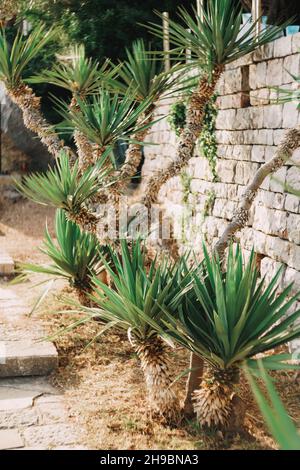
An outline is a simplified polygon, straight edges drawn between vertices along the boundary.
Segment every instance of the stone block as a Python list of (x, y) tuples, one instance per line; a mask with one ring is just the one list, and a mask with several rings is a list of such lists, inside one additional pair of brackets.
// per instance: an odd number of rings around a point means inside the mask
[(291, 290), (291, 295), (297, 294), (300, 290), (300, 275), (299, 271), (289, 267), (287, 267), (285, 273), (283, 281), (284, 288), (293, 283), (292, 292)]
[(249, 98), (243, 93), (237, 93), (233, 94), (220, 96), (217, 99), (217, 105), (220, 110), (225, 109), (231, 109), (242, 108), (248, 104), (249, 100)]
[[(265, 277), (265, 284), (268, 285), (272, 280), (282, 266), (282, 263), (279, 262), (272, 259), (268, 257), (264, 257), (261, 261), (260, 268), (262, 278), (263, 277)], [(278, 290), (278, 291), (282, 291), (282, 286), (285, 273), (285, 272), (284, 268), (277, 282)]]
[(228, 149), (228, 157), (226, 158), (232, 158), (236, 160), (243, 161), (250, 161), (251, 159), (251, 151), (252, 147), (249, 145), (236, 145), (234, 146), (230, 146)]
[(275, 193), (270, 191), (260, 190), (258, 194), (257, 200), (262, 202), (264, 206), (268, 207), (273, 209), (284, 210), (285, 202), (285, 195), (280, 193)]
[(0, 450), (6, 450), (20, 448), (24, 447), (24, 443), (20, 434), (17, 430), (13, 429), (11, 430), (4, 430), (0, 431)]
[(243, 81), (242, 72), (241, 68), (233, 70), (228, 70), (223, 73), (223, 76), (224, 90), (223, 94), (227, 95), (232, 94), (243, 91)]
[(290, 211), (288, 212), (298, 213), (299, 211), (299, 197), (296, 196), (291, 194), (287, 194), (285, 200), (285, 207), (284, 205), (285, 210)]
[(283, 67), (283, 59), (276, 59), (268, 61), (267, 72), (266, 85), (269, 86), (277, 86), (282, 85)]
[[(273, 145), (278, 146), (284, 138), (286, 133), (286, 130), (284, 129), (277, 129), (273, 131)], [(270, 143), (269, 145), (271, 145)]]
[(300, 214), (299, 214), (289, 213), (291, 214), (287, 214), (287, 236), (288, 240), (299, 245), (300, 245)]
[(258, 90), (254, 90), (250, 91), (250, 102), (251, 106), (261, 106), (269, 104), (270, 100), (270, 90), (267, 88), (262, 88)]
[(298, 53), (300, 52), (300, 33), (296, 33), (298, 34), (292, 35), (292, 52), (293, 54)]
[(232, 160), (218, 160), (217, 162), (216, 169), (218, 175), (222, 183), (233, 183), (235, 174), (236, 161)]
[(283, 238), (286, 233), (287, 221), (286, 212), (272, 209), (262, 206), (256, 206), (255, 211), (253, 226), (254, 229), (259, 230), (269, 235), (275, 235)]
[[(268, 235), (266, 238), (266, 253), (271, 257), (276, 260), (284, 263), (289, 265), (293, 267), (292, 260), (296, 257), (290, 253), (294, 245), (289, 242), (278, 237)], [(300, 251), (299, 253), (299, 261), (300, 259)]]
[(265, 160), (265, 146), (261, 145), (253, 145), (251, 151), (251, 161), (256, 162), (263, 163)]
[(276, 58), (281, 57), (285, 57), (291, 54), (292, 54), (292, 37), (290, 34), (289, 36), (283, 37), (280, 38), (275, 41), (274, 42), (274, 48), (273, 57)]
[(230, 130), (235, 128), (236, 122), (236, 111), (233, 109), (228, 109), (226, 110), (220, 110), (217, 117), (216, 122), (216, 128), (219, 130)]
[(8, 253), (1, 251), (0, 252), (0, 276), (3, 275), (11, 275), (14, 271), (14, 262), (12, 258)]
[(274, 192), (284, 193), (284, 186), (286, 178), (287, 173), (287, 169), (286, 167), (282, 167), (271, 176), (270, 181), (270, 190)]
[(281, 127), (282, 125), (282, 112), (283, 106), (281, 105), (268, 105), (270, 106), (265, 106), (263, 110), (263, 120), (264, 126), (262, 127), (273, 129), (277, 129)]
[(300, 246), (299, 246), (295, 244), (290, 244), (290, 248), (288, 260), (287, 265), (297, 270), (298, 272), (300, 269)]
[(34, 343), (25, 340), (23, 341), (12, 341), (4, 343), (4, 347), (3, 350), (4, 356), (0, 358), (0, 377), (26, 376), (31, 375), (46, 375), (58, 366), (58, 355), (55, 346), (51, 343), (46, 341), (39, 343)]
[(256, 163), (246, 162), (237, 162), (235, 170), (235, 182), (239, 184), (245, 185), (249, 183), (253, 176), (256, 172), (260, 166)]
[(273, 41), (266, 44), (255, 51), (254, 52), (252, 56), (254, 62), (259, 62), (271, 59), (273, 58), (274, 50), (274, 41)]
[(293, 166), (287, 170), (286, 179), (286, 183), (295, 190), (298, 191), (300, 191), (300, 168)]
[(284, 84), (288, 84), (292, 82), (294, 80), (291, 75), (298, 76), (299, 76), (300, 68), (300, 54), (294, 54), (285, 58), (283, 66), (284, 66), (282, 83)]
[(249, 78), (250, 90), (254, 90), (265, 87), (266, 86), (267, 68), (267, 64), (266, 62), (262, 62), (254, 65), (250, 65), (249, 72)]
[(290, 129), (298, 125), (299, 123), (299, 116), (298, 103), (292, 102), (288, 103), (285, 103), (283, 107), (283, 123), (282, 127), (286, 129)]
[(57, 423), (58, 424), (36, 426), (32, 426), (28, 428), (23, 430), (22, 434), (25, 441), (26, 445), (31, 447), (42, 446), (46, 450), (53, 448), (55, 446), (73, 444), (75, 444), (78, 437), (75, 432), (74, 428), (71, 424), (67, 424)]

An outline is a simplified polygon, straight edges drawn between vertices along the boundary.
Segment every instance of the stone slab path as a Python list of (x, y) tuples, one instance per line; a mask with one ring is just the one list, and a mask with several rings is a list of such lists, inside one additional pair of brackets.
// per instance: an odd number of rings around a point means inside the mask
[(13, 286), (8, 286), (2, 283), (0, 287), (0, 450), (7, 449), (33, 449), (40, 450), (87, 449), (82, 444), (82, 431), (68, 411), (63, 394), (51, 385), (46, 375), (57, 365), (57, 353), (53, 344), (49, 342), (35, 342), (45, 335), (43, 328), (39, 321), (28, 316), (30, 309), (25, 300), (19, 297)]

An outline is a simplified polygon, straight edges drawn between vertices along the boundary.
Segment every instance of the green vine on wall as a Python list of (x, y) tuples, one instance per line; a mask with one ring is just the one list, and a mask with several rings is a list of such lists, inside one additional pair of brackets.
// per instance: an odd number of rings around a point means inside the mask
[(217, 155), (217, 151), (216, 126), (216, 121), (218, 110), (216, 103), (217, 98), (217, 94), (214, 94), (210, 102), (206, 105), (204, 118), (203, 123), (202, 131), (198, 140), (201, 151), (204, 157), (208, 160), (209, 164), (213, 177), (213, 182), (218, 181), (218, 175), (216, 171)]
[(176, 134), (179, 137), (184, 128), (186, 124), (186, 105), (185, 101), (181, 100), (180, 100), (171, 105), (170, 109), (170, 113), (168, 119), (168, 124), (169, 122), (171, 128)]
[[(216, 171), (217, 153), (216, 125), (216, 121), (218, 110), (216, 103), (217, 98), (217, 94), (214, 94), (210, 102), (206, 105), (202, 131), (198, 140), (199, 146), (203, 155), (208, 161), (213, 177), (213, 182), (218, 181), (218, 175)], [(172, 130), (179, 136), (183, 130), (186, 124), (186, 109), (187, 105), (185, 101), (181, 100), (171, 105), (168, 121)]]

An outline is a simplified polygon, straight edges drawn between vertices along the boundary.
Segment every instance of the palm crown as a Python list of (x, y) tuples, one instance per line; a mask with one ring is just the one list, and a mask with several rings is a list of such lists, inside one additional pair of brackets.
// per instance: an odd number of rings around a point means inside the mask
[(230, 248), (227, 261), (226, 274), (223, 273), (221, 263), (216, 256), (210, 258), (204, 246), (205, 259), (203, 264), (204, 274), (199, 277), (199, 271), (193, 273), (193, 286), (194, 296), (189, 296), (183, 304), (177, 317), (168, 316), (168, 320), (164, 322), (169, 334), (181, 344), (201, 356), (215, 368), (225, 369), (241, 365), (243, 361), (256, 355), (275, 348), (299, 336), (300, 332), (300, 326), (296, 324), (300, 316), (300, 310), (285, 318), (288, 311), (298, 298), (299, 294), (287, 300), (292, 288), (290, 284), (282, 293), (276, 296), (277, 282), (281, 271), (279, 270), (268, 286), (264, 288), (265, 278), (259, 281), (254, 251), (244, 268), (242, 253), (238, 247), (235, 254)]
[(86, 57), (84, 45), (75, 45), (70, 51), (70, 58), (69, 62), (63, 63), (63, 58), (61, 59), (61, 63), (57, 64), (50, 70), (46, 70), (38, 75), (31, 77), (26, 81), (29, 83), (50, 83), (71, 91), (73, 95), (82, 98), (88, 95), (96, 93), (105, 81), (108, 83), (117, 73), (118, 68), (110, 68), (110, 60), (106, 60), (101, 67), (98, 62)]
[(149, 107), (152, 102), (151, 98), (145, 99), (139, 105), (132, 97), (130, 89), (122, 97), (105, 89), (101, 89), (99, 95), (95, 96), (89, 101), (78, 100), (79, 109), (69, 109), (65, 103), (59, 102), (58, 107), (59, 112), (66, 121), (67, 129), (72, 132), (74, 128), (81, 132), (92, 142), (102, 147), (113, 146), (119, 138), (130, 140), (130, 135), (149, 127), (152, 124), (146, 123), (147, 113), (141, 123), (137, 124), (137, 119), (142, 115), (148, 111)]
[(20, 32), (17, 33), (12, 45), (9, 44), (4, 30), (0, 30), (0, 79), (3, 80), (8, 88), (13, 88), (19, 85), (22, 79), (22, 76), (27, 65), (38, 53), (46, 44), (56, 36), (57, 32), (54, 28), (47, 29), (43, 24), (38, 24), (25, 39)]
[[(194, 8), (194, 15), (189, 14), (184, 8), (178, 8), (181, 24), (169, 19), (170, 40), (174, 47), (171, 52), (175, 54), (175, 58), (178, 59), (178, 55), (183, 54), (187, 48), (191, 51), (192, 57), (188, 67), (197, 65), (208, 68), (210, 70), (217, 66), (229, 63), (249, 53), (268, 42), (277, 38), (285, 24), (280, 26), (268, 26), (256, 36), (255, 33), (257, 24), (261, 19), (244, 25), (241, 30), (242, 16), (242, 6), (236, 4), (235, 0), (217, 0), (206, 2), (206, 7), (202, 7), (202, 13), (199, 17)], [(164, 34), (160, 25), (150, 23), (149, 30), (162, 38)]]

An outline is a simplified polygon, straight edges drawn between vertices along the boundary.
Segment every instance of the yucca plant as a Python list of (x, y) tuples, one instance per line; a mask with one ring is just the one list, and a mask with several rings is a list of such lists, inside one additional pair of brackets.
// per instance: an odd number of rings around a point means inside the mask
[(263, 384), (266, 390), (265, 394), (257, 381), (257, 374), (253, 374), (250, 368), (245, 365), (244, 370), (251, 386), (252, 391), (266, 423), (274, 438), (278, 444), (281, 450), (300, 450), (300, 436), (298, 431), (283, 404), (273, 384), (273, 382), (260, 360), (258, 360), (259, 374), (259, 378), (263, 380)]
[[(167, 318), (162, 320), (164, 328), (157, 328), (158, 333), (168, 332), (171, 338), (194, 353), (203, 358), (207, 366), (199, 389), (194, 394), (194, 406), (200, 425), (211, 427), (226, 427), (234, 417), (236, 422), (243, 417), (234, 415), (239, 412), (234, 407), (233, 398), (237, 390), (241, 368), (245, 363), (254, 368), (256, 363), (255, 356), (272, 350), (300, 336), (300, 328), (299, 323), (300, 309), (286, 318), (289, 309), (299, 297), (299, 293), (287, 300), (292, 288), (292, 284), (276, 297), (277, 282), (281, 271), (279, 271), (268, 285), (264, 287), (265, 279), (259, 280), (254, 251), (245, 267), (241, 251), (238, 246), (235, 252), (230, 247), (224, 274), (221, 263), (216, 255), (210, 257), (204, 246), (203, 274), (198, 270), (192, 274), (194, 296), (189, 296), (185, 302), (179, 303), (179, 315), (166, 314)], [(275, 355), (261, 360), (268, 368), (293, 367), (282, 363), (282, 355)], [(284, 355), (285, 360), (289, 355)]]
[(89, 295), (92, 290), (92, 278), (102, 273), (104, 269), (102, 260), (104, 249), (99, 243), (95, 235), (81, 230), (77, 224), (67, 219), (65, 212), (59, 208), (56, 213), (55, 224), (55, 234), (57, 243), (52, 239), (47, 227), (45, 233), (45, 240), (41, 252), (45, 254), (51, 260), (51, 264), (45, 266), (33, 264), (23, 264), (19, 267), (23, 273), (43, 273), (48, 275), (53, 278), (62, 278), (67, 280), (72, 288), (74, 288), (81, 303), (85, 305), (89, 305)]
[(58, 110), (66, 122), (66, 130), (73, 132), (74, 128), (79, 130), (92, 142), (98, 145), (100, 149), (99, 158), (107, 147), (112, 147), (120, 138), (130, 140), (130, 135), (149, 127), (145, 117), (142, 123), (137, 126), (137, 121), (141, 114), (146, 113), (151, 103), (151, 99), (146, 99), (142, 103), (137, 104), (130, 91), (123, 96), (110, 92), (105, 89), (100, 89), (98, 95), (93, 96), (90, 101), (85, 101), (78, 99), (78, 109), (74, 110), (67, 107), (65, 103), (58, 101)]
[(53, 130), (42, 116), (40, 106), (40, 98), (36, 96), (31, 88), (24, 83), (23, 76), (25, 68), (29, 63), (43, 47), (57, 35), (57, 30), (53, 28), (48, 29), (42, 24), (38, 24), (25, 39), (19, 31), (17, 33), (11, 47), (8, 41), (4, 30), (0, 30), (0, 78), (4, 83), (11, 99), (19, 106), (23, 113), (23, 118), (25, 126), (32, 131), (38, 134), (43, 144), (46, 145), (50, 153), (56, 156), (63, 147), (63, 144)]
[(179, 407), (177, 398), (171, 387), (170, 357), (167, 349), (167, 345), (151, 326), (151, 322), (159, 322), (162, 315), (165, 310), (169, 312), (176, 308), (176, 303), (181, 291), (190, 281), (190, 276), (185, 257), (178, 264), (164, 261), (160, 264), (156, 264), (155, 259), (148, 267), (145, 258), (145, 253), (140, 240), (129, 242), (123, 239), (120, 243), (120, 250), (119, 254), (109, 247), (108, 252), (109, 263), (104, 260), (104, 264), (111, 280), (111, 288), (96, 278), (94, 279), (95, 287), (92, 300), (98, 307), (84, 310), (92, 316), (100, 318), (115, 328), (127, 331), (130, 342), (140, 360), (145, 377), (149, 402), (153, 415), (172, 421), (178, 419)]
[(45, 173), (33, 173), (23, 178), (22, 181), (15, 181), (16, 189), (29, 199), (39, 204), (64, 209), (68, 219), (75, 222), (87, 230), (96, 231), (97, 217), (89, 210), (87, 205), (91, 198), (104, 188), (108, 188), (113, 183), (112, 179), (109, 183), (109, 177), (112, 173), (106, 163), (109, 156), (106, 152), (95, 166), (89, 168), (82, 175), (79, 169), (79, 165), (77, 160), (72, 167), (69, 158), (66, 153), (62, 151), (56, 161), (55, 167), (50, 169)]
[[(260, 19), (250, 24), (245, 25), (240, 32), (242, 20), (242, 6), (234, 0), (212, 0), (203, 4), (200, 16), (195, 11), (192, 15), (183, 8), (179, 8), (180, 23), (168, 19), (170, 39), (172, 46), (171, 55), (178, 60), (186, 49), (191, 50), (191, 60), (184, 66), (188, 69), (192, 68), (198, 71), (199, 79), (198, 85), (188, 101), (186, 125), (179, 142), (176, 157), (169, 167), (150, 178), (145, 197), (145, 201), (148, 206), (157, 201), (159, 190), (168, 179), (179, 174), (193, 154), (194, 147), (202, 129), (205, 107), (215, 92), (216, 85), (224, 70), (225, 65), (255, 50), (266, 43), (275, 39), (286, 25), (278, 26), (270, 26), (256, 35), (255, 30)], [(161, 25), (151, 23), (149, 29), (155, 35), (162, 38), (164, 34)]]
[[(27, 83), (50, 83), (70, 91), (72, 98), (69, 106), (75, 114), (78, 107), (78, 99), (84, 100), (90, 95), (98, 93), (99, 89), (104, 86), (104, 83), (108, 84), (113, 77), (117, 74), (118, 67), (111, 67), (109, 60), (106, 60), (102, 66), (96, 61), (86, 57), (85, 49), (83, 45), (75, 45), (70, 49), (69, 56), (62, 56), (59, 63), (53, 66), (52, 70), (46, 70), (39, 74), (28, 79)], [(83, 171), (95, 161), (93, 155), (95, 151), (94, 147), (85, 134), (75, 128), (74, 135), (75, 143), (78, 151), (79, 165), (81, 171)]]
[(101, 66), (97, 61), (87, 57), (85, 51), (84, 45), (74, 45), (70, 50), (67, 56), (62, 56), (59, 63), (54, 65), (51, 70), (45, 70), (34, 76), (27, 79), (27, 83), (49, 83), (65, 89), (71, 92), (73, 96), (82, 99), (89, 95), (97, 93), (100, 87), (102, 87), (104, 82), (108, 82), (117, 75), (118, 68), (112, 68), (108, 58)]
[[(150, 46), (146, 49), (144, 41), (141, 38), (133, 43), (132, 49), (126, 49), (127, 59), (122, 63), (118, 73), (120, 80), (113, 80), (113, 88), (117, 91), (125, 94), (130, 90), (133, 97), (140, 103), (147, 99), (151, 99), (151, 104), (147, 112), (147, 122), (152, 123), (155, 104), (161, 97), (174, 96), (175, 93), (182, 91), (190, 86), (190, 79), (183, 78), (183, 74), (177, 67), (173, 67), (171, 71), (165, 72), (163, 67), (163, 63), (158, 56), (156, 52), (152, 51)], [(129, 178), (134, 176), (138, 168), (142, 158), (142, 146), (137, 142), (143, 142), (148, 132), (148, 127), (136, 133), (133, 138), (134, 142), (130, 143), (126, 153), (126, 158), (121, 170), (122, 176)], [(145, 116), (142, 114), (139, 118), (139, 123), (144, 123)]]

